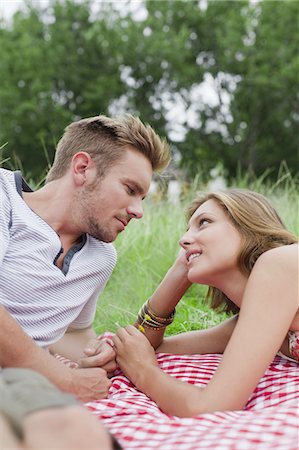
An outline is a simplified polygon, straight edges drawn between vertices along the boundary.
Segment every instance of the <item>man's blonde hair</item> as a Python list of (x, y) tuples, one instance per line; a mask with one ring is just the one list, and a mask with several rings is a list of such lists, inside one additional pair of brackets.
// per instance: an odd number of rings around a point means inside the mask
[[(227, 190), (201, 194), (192, 202), (187, 211), (187, 216), (189, 220), (199, 206), (209, 200), (214, 200), (222, 209), (240, 234), (242, 239), (242, 247), (240, 251), (238, 262), (240, 269), (247, 275), (249, 275), (255, 263), (261, 254), (273, 248), (292, 244), (298, 242), (298, 238), (287, 230), (277, 212), (263, 195), (249, 190), (241, 189), (227, 189)], [(237, 312), (239, 308), (229, 299), (218, 288), (210, 287), (207, 296), (211, 301), (211, 308)]]
[(66, 172), (70, 165), (71, 160), (74, 154), (81, 151), (87, 152), (91, 156), (97, 167), (99, 177), (105, 176), (108, 169), (120, 159), (121, 159), (128, 147), (134, 148), (145, 156), (150, 162), (154, 171), (158, 171), (164, 169), (168, 164), (170, 160), (170, 149), (168, 144), (165, 139), (161, 139), (155, 132), (150, 125), (142, 123), (140, 119), (131, 115), (127, 114), (116, 118), (111, 118), (101, 115), (80, 120), (67, 126), (63, 135), (57, 146), (54, 162), (46, 178), (47, 182), (61, 178)]

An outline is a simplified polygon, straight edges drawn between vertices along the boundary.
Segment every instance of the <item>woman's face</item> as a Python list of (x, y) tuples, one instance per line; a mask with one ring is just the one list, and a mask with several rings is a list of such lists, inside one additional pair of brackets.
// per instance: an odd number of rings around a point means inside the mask
[(186, 252), (186, 256), (188, 272), (188, 279), (193, 283), (198, 283), (205, 284), (216, 287), (220, 287), (223, 283), (231, 278), (232, 282), (240, 271), (237, 261), (241, 248), (241, 237), (238, 231), (230, 221), (225, 213), (215, 200), (211, 199), (202, 204), (194, 213), (189, 222), (187, 231), (180, 240), (180, 244)]

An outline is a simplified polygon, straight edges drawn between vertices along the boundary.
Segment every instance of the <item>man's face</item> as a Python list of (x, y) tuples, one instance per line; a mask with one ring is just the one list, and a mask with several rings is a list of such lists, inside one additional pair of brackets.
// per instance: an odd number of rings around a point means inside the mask
[(142, 154), (136, 150), (128, 148), (123, 157), (110, 168), (104, 178), (100, 179), (98, 183), (93, 182), (86, 182), (78, 194), (76, 200), (76, 206), (74, 212), (74, 218), (80, 225), (81, 230), (95, 238), (106, 242), (110, 242), (114, 241), (120, 232), (124, 230), (127, 225), (132, 218), (140, 219), (143, 215), (142, 201), (148, 192), (152, 175), (152, 166), (148, 159)]

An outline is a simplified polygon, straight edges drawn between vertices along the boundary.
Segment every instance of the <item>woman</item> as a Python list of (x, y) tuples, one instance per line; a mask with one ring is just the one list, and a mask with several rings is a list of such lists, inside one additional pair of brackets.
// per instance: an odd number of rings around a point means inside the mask
[[(208, 412), (242, 409), (277, 352), (299, 363), (299, 310), (298, 287), (298, 251), (297, 238), (286, 230), (279, 216), (264, 197), (251, 191), (232, 189), (226, 191), (206, 194), (196, 199), (189, 209), (189, 224), (186, 232), (180, 241), (182, 249), (176, 261), (154, 294), (139, 312), (137, 323), (139, 330), (132, 326), (120, 329), (113, 338), (119, 366), (137, 387), (157, 403), (165, 413), (182, 417), (189, 417)], [(173, 319), (175, 306), (192, 282), (210, 286), (211, 307), (239, 313), (216, 326), (208, 330), (189, 332), (163, 339), (165, 328)], [(223, 353), (221, 363), (207, 386), (202, 388), (188, 384), (169, 376), (158, 367), (153, 346), (159, 352), (180, 354)]]

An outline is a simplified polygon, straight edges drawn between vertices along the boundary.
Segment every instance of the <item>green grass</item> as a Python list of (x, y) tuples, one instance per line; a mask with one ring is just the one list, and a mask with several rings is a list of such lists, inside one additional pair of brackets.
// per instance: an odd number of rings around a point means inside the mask
[[(118, 254), (118, 262), (114, 272), (99, 300), (94, 326), (97, 333), (101, 333), (108, 330), (115, 331), (118, 327), (133, 323), (140, 307), (152, 293), (172, 263), (179, 249), (178, 240), (185, 228), (184, 208), (195, 195), (195, 189), (193, 185), (186, 199), (175, 206), (164, 201), (156, 202), (150, 199), (146, 200), (144, 218), (139, 221), (133, 221), (125, 232), (120, 235), (115, 243)], [(204, 300), (207, 287), (201, 286), (192, 286), (178, 305), (176, 318), (174, 322), (167, 330), (167, 334), (174, 334), (185, 331), (207, 328), (222, 321), (226, 316), (211, 310)], [(240, 187), (245, 187), (259, 191), (268, 197), (281, 215), (288, 229), (298, 235), (298, 203), (299, 193), (298, 184), (288, 176), (282, 176), (277, 183), (268, 184), (263, 180), (257, 180), (250, 182), (244, 178), (234, 183)]]

